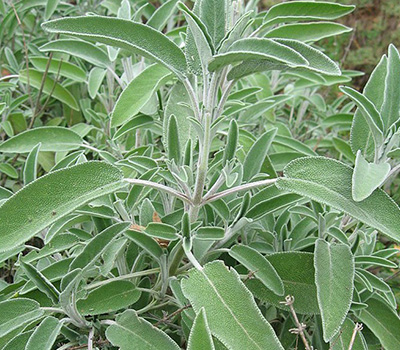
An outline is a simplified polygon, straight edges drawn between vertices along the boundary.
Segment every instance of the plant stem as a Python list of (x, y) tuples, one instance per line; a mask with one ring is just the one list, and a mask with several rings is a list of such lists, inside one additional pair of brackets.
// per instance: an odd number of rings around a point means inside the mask
[(348, 350), (352, 350), (356, 337), (357, 333), (363, 329), (363, 325), (359, 323), (356, 323), (353, 331), (351, 339), (349, 345)]

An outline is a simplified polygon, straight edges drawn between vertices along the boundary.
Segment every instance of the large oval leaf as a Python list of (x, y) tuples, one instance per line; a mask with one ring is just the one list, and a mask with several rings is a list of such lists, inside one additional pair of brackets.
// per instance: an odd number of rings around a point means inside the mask
[(335, 160), (322, 157), (308, 157), (294, 160), (286, 166), (284, 171), (285, 177), (281, 178), (277, 181), (277, 186), (282, 189), (296, 193), (333, 207), (346, 213), (380, 231), (389, 237), (400, 242), (400, 234), (398, 229), (400, 222), (400, 210), (397, 204), (383, 191), (379, 189), (375, 190), (369, 197), (362, 201), (358, 202), (354, 201), (352, 197), (352, 169), (344, 164)]
[[(300, 252), (286, 252), (273, 254), (266, 257), (275, 269), (282, 280), (284, 285), (285, 294), (295, 296), (294, 306), (296, 313), (303, 314), (320, 314), (317, 299), (317, 293), (315, 283), (315, 270), (313, 264), (313, 254)], [(261, 282), (256, 279), (250, 279), (245, 283), (251, 292), (259, 299), (282, 309), (289, 310), (288, 307), (281, 303), (285, 298), (277, 295), (265, 287)]]
[(43, 23), (42, 27), (46, 30), (53, 33), (59, 33), (71, 35), (126, 49), (134, 53), (138, 53), (146, 57), (152, 58), (164, 65), (179, 76), (185, 75), (186, 69), (186, 61), (184, 53), (177, 45), (164, 35), (149, 26), (128, 20), (99, 16), (83, 16), (77, 17), (63, 18)]
[(0, 152), (9, 153), (29, 153), (37, 144), (41, 143), (40, 151), (58, 152), (63, 151), (68, 151), (76, 149), (80, 147), (82, 143), (82, 138), (76, 133), (70, 129), (59, 127), (41, 127), (29, 130), (28, 130), (13, 137), (0, 144)]
[(355, 271), (354, 259), (349, 246), (344, 244), (330, 244), (322, 239), (318, 239), (315, 248), (314, 262), (315, 270), (315, 279), (317, 290), (318, 301), (321, 313), (324, 341), (329, 342), (339, 330), (350, 308), (352, 299), (354, 275)]
[(235, 270), (228, 270), (221, 261), (216, 261), (206, 265), (201, 271), (192, 269), (189, 273), (189, 278), (182, 281), (182, 289), (185, 295), (190, 301), (196, 313), (199, 313), (203, 307), (206, 313), (211, 333), (231, 350), (255, 349), (284, 350), (275, 334), (273, 329), (261, 314), (251, 294), (240, 280), (239, 276)]
[(139, 299), (141, 294), (132, 282), (120, 280), (122, 281), (115, 280), (117, 281), (112, 281), (95, 289), (89, 293), (85, 299), (81, 299), (77, 301), (77, 310), (83, 315), (96, 315), (113, 312), (127, 307), (135, 303)]
[(123, 186), (122, 173), (114, 166), (104, 163), (94, 161), (81, 164), (46, 175), (31, 183), (11, 197), (0, 207), (0, 238), (2, 242), (0, 251), (9, 250), (28, 240), (43, 229), (74, 210), (96, 198), (115, 191)]

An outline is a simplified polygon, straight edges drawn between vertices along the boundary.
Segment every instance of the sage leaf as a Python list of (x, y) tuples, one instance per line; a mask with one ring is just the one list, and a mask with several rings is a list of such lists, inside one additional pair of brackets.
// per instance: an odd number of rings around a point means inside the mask
[[(266, 256), (266, 258), (272, 265), (283, 282), (285, 294), (294, 296), (294, 308), (298, 314), (320, 314), (317, 298), (317, 291), (315, 281), (314, 255), (309, 253), (301, 252), (286, 252), (284, 253), (277, 253)], [(255, 296), (262, 301), (273, 305), (276, 307), (289, 311), (288, 307), (281, 303), (284, 299), (265, 287), (266, 286), (257, 279), (251, 279), (246, 282), (246, 285)]]
[(254, 249), (250, 247), (243, 245), (236, 245), (228, 252), (234, 259), (238, 261), (244, 266), (260, 280), (267, 288), (271, 290), (276, 294), (281, 296), (284, 295), (284, 286), (282, 281), (272, 264), (260, 253)]
[(116, 311), (127, 307), (135, 303), (140, 298), (141, 292), (137, 290), (135, 286), (132, 282), (120, 280), (121, 281), (115, 280), (103, 285), (93, 290), (83, 299), (79, 299), (77, 302), (77, 310), (83, 315), (98, 315)]
[(204, 308), (201, 308), (195, 319), (189, 336), (188, 345), (188, 350), (215, 350), (215, 349), (211, 334), (208, 324), (206, 314)]
[(144, 319), (137, 316), (136, 312), (132, 310), (127, 310), (116, 317), (116, 323), (108, 327), (106, 331), (106, 337), (114, 346), (118, 346), (122, 350), (130, 350), (133, 348), (144, 350), (180, 350), (179, 346), (169, 337), (163, 332)]
[[(24, 166), (23, 175), (24, 185), (26, 185), (35, 180), (36, 180), (37, 176), (37, 171), (38, 155), (41, 145), (40, 141), (36, 146), (33, 147), (29, 154), (27, 158)], [(1, 144), (0, 147), (1, 149)]]
[(379, 189), (375, 190), (369, 197), (361, 202), (354, 201), (351, 194), (352, 180), (352, 169), (342, 163), (335, 160), (322, 157), (310, 157), (297, 159), (288, 164), (284, 171), (285, 177), (278, 180), (277, 185), (279, 188), (305, 196), (321, 203), (329, 205), (350, 215), (364, 223), (380, 231), (389, 237), (400, 242), (400, 235), (398, 231), (398, 224), (400, 221), (400, 211), (398, 205), (383, 191)]
[(49, 58), (45, 57), (31, 57), (30, 60), (34, 67), (38, 70), (42, 72), (46, 71), (46, 66), (48, 65), (48, 72), (55, 74), (59, 74), (59, 75), (64, 77), (69, 78), (77, 82), (84, 82), (86, 79), (86, 73), (83, 69), (76, 65), (66, 61), (62, 61), (53, 57), (49, 65), (48, 62)]
[(358, 319), (368, 326), (368, 327), (380, 341), (385, 350), (396, 350), (400, 348), (400, 334), (398, 331), (400, 327), (400, 319), (396, 313), (387, 304), (380, 300), (373, 298), (371, 298), (364, 302), (369, 306), (361, 310), (358, 315)]
[(377, 164), (373, 163), (368, 163), (362, 155), (361, 150), (359, 150), (356, 156), (355, 167), (353, 172), (352, 181), (352, 196), (355, 201), (359, 202), (367, 198), (378, 188), (383, 184), (385, 180), (391, 169), (390, 164), (386, 163), (381, 163)]
[(128, 20), (99, 16), (81, 16), (58, 19), (43, 23), (42, 26), (46, 31), (53, 33), (67, 34), (73, 36), (85, 39), (95, 40), (99, 42), (128, 50), (134, 53), (138, 53), (146, 57), (154, 59), (165, 66), (180, 77), (186, 75), (186, 62), (185, 57), (181, 49), (173, 42), (164, 35), (149, 26)]
[(32, 68), (29, 71), (29, 80), (28, 78), (26, 69), (19, 72), (19, 77), (20, 81), (26, 84), (29, 84), (36, 89), (40, 89), (42, 85), (42, 81), (44, 78), (44, 83), (42, 91), (46, 94), (49, 95), (63, 103), (64, 103), (71, 108), (78, 111), (79, 110), (79, 106), (76, 100), (72, 94), (64, 87), (59, 83), (55, 81), (51, 78), (43, 75), (45, 74)]
[(128, 121), (137, 114), (141, 110), (160, 87), (172, 78), (170, 71), (161, 65), (158, 64), (154, 64), (148, 67), (131, 81), (121, 94), (117, 101), (112, 114), (112, 126), (118, 126), (123, 124)]
[[(0, 251), (9, 250), (28, 240), (43, 229), (74, 210), (96, 198), (113, 192), (126, 185), (122, 181), (122, 173), (114, 166), (96, 161), (92, 161), (74, 166), (48, 174), (31, 183), (18, 192), (0, 206), (0, 220), (2, 224), (0, 228), (0, 236), (2, 240)], [(15, 211), (16, 206), (19, 210)]]
[(318, 302), (321, 313), (324, 340), (327, 342), (331, 340), (339, 330), (346, 317), (351, 305), (352, 300), (354, 276), (355, 272), (354, 258), (348, 245), (342, 244), (331, 244), (320, 238), (316, 243), (314, 256), (315, 274), (315, 281), (317, 289)]
[(13, 299), (0, 302), (0, 307), (1, 311), (0, 316), (0, 337), (2, 337), (10, 332), (39, 318), (43, 315), (44, 311), (40, 309), (40, 305), (36, 301), (29, 299), (21, 298)]
[(239, 276), (235, 270), (228, 270), (221, 260), (206, 264), (201, 271), (192, 269), (189, 273), (188, 278), (182, 281), (182, 288), (184, 295), (188, 298), (196, 313), (199, 313), (202, 308), (204, 308), (212, 335), (218, 339), (230, 349), (234, 350), (251, 349), (275, 349), (284, 350), (272, 328), (261, 314), (251, 294), (240, 280)]
[(28, 130), (21, 133), (5, 141), (0, 144), (0, 152), (9, 153), (27, 153), (29, 152), (40, 143), (40, 151), (49, 151), (53, 152), (68, 151), (76, 149), (80, 147), (83, 141), (79, 135), (70, 129), (59, 127), (47, 126)]
[(37, 328), (36, 328), (26, 344), (25, 350), (34, 350), (38, 349), (45, 350), (51, 350), (55, 341), (61, 330), (62, 324), (56, 317), (48, 316), (43, 320)]

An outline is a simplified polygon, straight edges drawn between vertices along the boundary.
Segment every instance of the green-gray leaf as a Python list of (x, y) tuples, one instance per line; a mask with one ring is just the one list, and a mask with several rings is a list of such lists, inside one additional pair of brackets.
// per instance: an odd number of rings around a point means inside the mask
[(261, 314), (251, 294), (240, 280), (239, 276), (235, 270), (228, 270), (221, 261), (216, 261), (206, 265), (201, 271), (192, 269), (189, 273), (189, 278), (182, 281), (182, 289), (185, 295), (190, 301), (196, 313), (198, 313), (202, 307), (206, 312), (211, 333), (231, 350), (275, 349), (284, 350), (272, 328)]
[(134, 53), (138, 53), (142, 55), (153, 59), (162, 64), (181, 77), (185, 75), (186, 71), (186, 60), (183, 51), (173, 42), (161, 33), (149, 26), (128, 20), (99, 16), (83, 16), (79, 17), (72, 17), (59, 19), (43, 23), (42, 27), (49, 32), (66, 34), (103, 43), (125, 49)]
[(398, 229), (400, 218), (400, 210), (397, 204), (383, 191), (379, 189), (375, 190), (369, 197), (361, 202), (355, 202), (352, 198), (351, 192), (352, 180), (352, 169), (342, 163), (335, 160), (322, 157), (310, 157), (297, 159), (288, 164), (284, 171), (285, 177), (278, 180), (277, 185), (279, 188), (305, 196), (317, 201), (331, 206), (348, 214), (374, 228), (380, 230), (384, 234), (397, 241), (400, 241), (400, 235)]
[(70, 212), (98, 197), (114, 192), (125, 185), (122, 181), (122, 173), (115, 166), (95, 161), (84, 163), (46, 175), (31, 183), (4, 202), (0, 208), (0, 220), (2, 224), (0, 228), (0, 236), (2, 243), (0, 251), (11, 249), (26, 241), (45, 228)]
[(47, 316), (35, 330), (29, 339), (26, 345), (25, 350), (38, 350), (36, 349), (45, 350), (51, 350), (54, 343), (61, 329), (62, 323), (56, 318), (51, 316)]
[(77, 300), (77, 310), (83, 315), (96, 315), (113, 312), (127, 307), (135, 303), (139, 299), (141, 294), (132, 282), (121, 280), (115, 280), (117, 281), (112, 281), (93, 290), (83, 299)]
[(271, 290), (276, 294), (281, 296), (284, 295), (284, 288), (283, 283), (281, 279), (275, 269), (269, 261), (262, 255), (254, 249), (244, 245), (236, 245), (228, 252), (232, 257), (238, 261), (257, 277), (267, 288)]
[(214, 344), (212, 339), (211, 332), (208, 325), (206, 314), (204, 308), (201, 308), (194, 321), (191, 330), (189, 337), (188, 344), (188, 350), (215, 350)]
[(352, 179), (352, 196), (355, 201), (359, 202), (369, 197), (373, 193), (375, 189), (379, 188), (385, 180), (391, 169), (390, 164), (386, 163), (382, 163), (376, 164), (367, 162), (361, 153), (361, 149), (357, 153)]
[(123, 91), (117, 101), (112, 114), (112, 126), (118, 126), (123, 124), (138, 113), (143, 108), (153, 95), (160, 87), (173, 77), (170, 71), (161, 65), (155, 64), (148, 67), (131, 81), (127, 87)]
[(342, 244), (331, 244), (320, 238), (316, 243), (314, 257), (315, 275), (315, 279), (317, 290), (318, 302), (321, 313), (324, 341), (329, 342), (339, 330), (350, 308), (352, 299), (354, 275), (355, 271), (354, 258), (348, 245)]
[(116, 323), (108, 327), (106, 331), (106, 337), (114, 346), (118, 346), (122, 350), (129, 350), (133, 349), (148, 350), (180, 350), (179, 346), (169, 337), (163, 332), (144, 319), (137, 316), (136, 312), (132, 310), (127, 310), (116, 317)]
[(68, 151), (76, 149), (80, 147), (82, 143), (82, 138), (76, 133), (70, 129), (59, 127), (41, 127), (25, 131), (11, 138), (0, 144), (0, 152), (9, 153), (29, 153), (36, 146), (41, 143), (40, 151), (58, 152), (63, 151)]

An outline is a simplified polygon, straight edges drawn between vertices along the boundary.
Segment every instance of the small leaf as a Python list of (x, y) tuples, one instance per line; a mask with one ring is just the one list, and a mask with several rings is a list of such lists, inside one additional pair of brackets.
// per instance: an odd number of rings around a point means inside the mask
[(213, 240), (211, 241), (223, 239), (225, 234), (225, 230), (222, 228), (218, 227), (214, 227), (208, 226), (210, 227), (200, 227), (196, 232), (195, 238), (202, 240)]
[(54, 33), (66, 34), (86, 39), (95, 40), (104, 44), (111, 45), (128, 50), (133, 53), (138, 53), (146, 57), (151, 58), (164, 65), (176, 74), (181, 77), (186, 74), (186, 60), (183, 52), (177, 45), (161, 33), (148, 26), (128, 20), (119, 19), (110, 17), (94, 16), (83, 16), (79, 17), (71, 17), (54, 20), (43, 23), (42, 27), (49, 32)]
[(147, 235), (161, 239), (171, 240), (175, 240), (179, 238), (177, 234), (177, 231), (174, 226), (169, 225), (164, 223), (152, 222), (146, 226), (145, 231)]
[(112, 126), (118, 126), (125, 123), (138, 113), (143, 108), (158, 89), (164, 84), (172, 78), (172, 74), (164, 67), (158, 64), (155, 64), (148, 67), (131, 81), (123, 91), (117, 101), (112, 114)]
[(284, 171), (285, 177), (278, 180), (277, 185), (279, 188), (305, 196), (314, 200), (331, 206), (348, 214), (372, 227), (382, 231), (382, 233), (395, 240), (400, 242), (400, 235), (398, 229), (398, 224), (400, 221), (400, 210), (396, 203), (383, 191), (379, 189), (375, 190), (369, 197), (361, 202), (356, 202), (352, 199), (351, 190), (353, 169), (335, 160), (322, 157), (310, 157), (297, 159), (288, 164)]
[(44, 78), (43, 93), (50, 95), (54, 98), (65, 104), (74, 110), (79, 111), (79, 106), (76, 100), (72, 94), (64, 87), (59, 83), (55, 81), (51, 78), (43, 75), (45, 74), (39, 71), (30, 68), (29, 71), (29, 80), (26, 69), (19, 72), (19, 80), (25, 84), (28, 84), (28, 80), (31, 86), (37, 89), (40, 89), (42, 85), (42, 81)]
[(13, 299), (0, 302), (0, 338), (18, 328), (31, 322), (39, 318), (43, 315), (44, 311), (40, 309), (40, 305), (35, 301), (29, 299), (21, 298)]
[(357, 153), (355, 165), (352, 178), (352, 196), (355, 201), (359, 202), (367, 198), (378, 188), (383, 184), (385, 180), (391, 169), (390, 164), (386, 163), (381, 163), (377, 164), (373, 163), (368, 163), (362, 155), (360, 149)]
[(136, 244), (143, 249), (155, 259), (159, 261), (164, 254), (162, 249), (158, 243), (151, 237), (147, 235), (142, 232), (139, 232), (131, 229), (125, 232), (125, 236), (130, 239)]
[(368, 326), (368, 327), (380, 341), (385, 350), (398, 350), (400, 347), (400, 334), (398, 331), (400, 328), (400, 320), (398, 316), (387, 304), (380, 300), (371, 298), (364, 302), (369, 306), (366, 308), (362, 309), (358, 315), (358, 317), (362, 322)]
[(325, 342), (330, 341), (339, 330), (349, 310), (352, 301), (354, 274), (355, 274), (354, 259), (349, 246), (344, 244), (330, 244), (322, 239), (316, 241), (314, 260), (318, 302), (321, 313), (323, 331), (323, 335)]
[(25, 350), (38, 350), (36, 349), (45, 350), (51, 350), (55, 342), (57, 337), (61, 330), (62, 324), (57, 318), (50, 316), (45, 318), (35, 330), (27, 342)]
[(107, 70), (101, 68), (95, 67), (90, 71), (88, 79), (88, 88), (89, 96), (93, 99), (95, 98), (102, 83), (107, 72)]
[(40, 141), (36, 146), (33, 147), (28, 156), (26, 159), (24, 167), (23, 175), (24, 185), (26, 185), (35, 180), (36, 180), (37, 176), (37, 167), (38, 155), (41, 145)]
[(260, 280), (267, 288), (271, 290), (276, 294), (281, 296), (284, 295), (284, 288), (283, 283), (281, 279), (275, 269), (269, 261), (262, 255), (256, 250), (244, 245), (236, 245), (229, 250), (229, 255), (230, 255), (244, 266)]
[(26, 153), (31, 152), (34, 147), (41, 143), (40, 151), (56, 152), (73, 150), (79, 148), (83, 142), (81, 137), (72, 130), (62, 127), (54, 127), (39, 127), (25, 131), (11, 138), (0, 144), (0, 152), (9, 153)]
[(277, 130), (276, 128), (267, 131), (256, 140), (247, 154), (243, 164), (244, 173), (243, 174), (243, 180), (250, 180), (254, 176), (259, 173), (270, 146), (276, 134)]
[(122, 173), (115, 167), (105, 163), (93, 161), (81, 164), (46, 175), (28, 185), (4, 202), (0, 208), (0, 220), (2, 224), (0, 228), (0, 236), (2, 240), (0, 251), (11, 249), (28, 240), (42, 230), (79, 207), (98, 197), (114, 192), (125, 185), (122, 181)]
[(190, 350), (215, 350), (215, 349), (211, 334), (208, 324), (204, 308), (201, 308), (194, 321), (190, 332), (187, 349)]
[(221, 261), (215, 261), (206, 265), (201, 271), (193, 269), (189, 272), (189, 278), (182, 280), (182, 289), (184, 294), (189, 300), (196, 313), (199, 313), (202, 308), (205, 310), (211, 333), (231, 350), (255, 349), (284, 350), (275, 334), (273, 329), (261, 314), (251, 294), (240, 280), (239, 276), (235, 270), (228, 270)]
[(163, 31), (162, 30), (165, 26), (175, 11), (177, 2), (177, 0), (169, 0), (165, 2), (159, 7), (156, 10), (151, 16), (146, 23), (147, 25), (152, 27), (159, 31)]
[(173, 160), (175, 160), (176, 165), (181, 163), (181, 153), (179, 139), (178, 128), (177, 121), (174, 115), (171, 115), (168, 122), (167, 137), (167, 143), (168, 159)]
[(135, 303), (139, 299), (141, 294), (132, 282), (120, 280), (121, 281), (115, 280), (117, 281), (112, 281), (93, 290), (83, 299), (79, 299), (77, 302), (77, 310), (83, 315), (98, 315), (113, 312), (127, 307)]
[(239, 134), (239, 130), (237, 122), (233, 119), (232, 119), (229, 125), (229, 128), (227, 137), (226, 146), (224, 150), (224, 152), (222, 164), (225, 165), (227, 161), (230, 161), (235, 155), (237, 148)]
[(44, 19), (47, 20), (52, 16), (58, 5), (60, 1), (61, 0), (47, 0), (46, 6), (45, 9)]
[(111, 344), (120, 348), (120, 350), (129, 350), (133, 349), (148, 350), (180, 350), (179, 346), (168, 336), (163, 332), (144, 319), (137, 316), (136, 312), (132, 310), (127, 310), (116, 317), (116, 323), (108, 327), (106, 331), (106, 337), (111, 343)]

